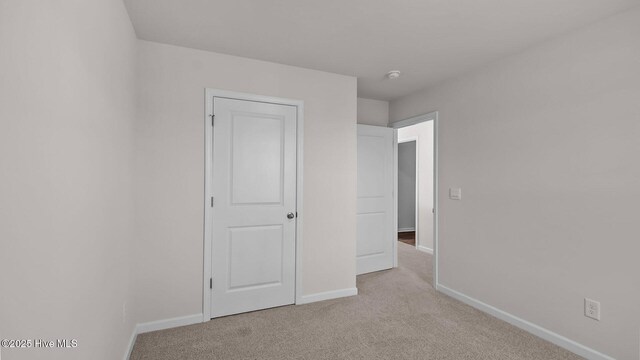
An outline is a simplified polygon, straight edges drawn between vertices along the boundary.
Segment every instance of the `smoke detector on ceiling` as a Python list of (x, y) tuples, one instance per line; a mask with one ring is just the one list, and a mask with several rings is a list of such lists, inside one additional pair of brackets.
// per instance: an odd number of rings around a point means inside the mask
[(389, 80), (394, 80), (400, 77), (401, 72), (397, 70), (392, 70), (387, 73), (386, 76)]

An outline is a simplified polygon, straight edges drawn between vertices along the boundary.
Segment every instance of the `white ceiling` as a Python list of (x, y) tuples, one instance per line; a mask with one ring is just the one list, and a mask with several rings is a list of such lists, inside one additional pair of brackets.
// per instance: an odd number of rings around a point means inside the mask
[[(125, 0), (138, 37), (147, 40), (321, 70), (358, 77), (358, 96), (382, 100), (392, 100), (430, 86), (504, 56), (517, 52), (538, 42), (640, 4), (640, 0)], [(385, 80), (384, 75), (394, 69), (402, 70), (402, 77), (393, 81)]]

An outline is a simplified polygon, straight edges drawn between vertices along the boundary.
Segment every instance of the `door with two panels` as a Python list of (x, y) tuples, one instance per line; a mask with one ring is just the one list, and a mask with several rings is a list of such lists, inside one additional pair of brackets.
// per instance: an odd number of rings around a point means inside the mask
[(356, 274), (361, 274), (389, 269), (394, 266), (394, 249), (396, 237), (395, 226), (394, 196), (393, 192), (394, 184), (393, 178), (394, 170), (394, 130), (390, 128), (358, 124), (357, 133), (357, 232), (356, 255)]
[(293, 106), (228, 98), (213, 97), (214, 117), (212, 155), (212, 177), (211, 188), (214, 199), (212, 211), (212, 271), (211, 318), (295, 303), (296, 205), (296, 143), (297, 107)]

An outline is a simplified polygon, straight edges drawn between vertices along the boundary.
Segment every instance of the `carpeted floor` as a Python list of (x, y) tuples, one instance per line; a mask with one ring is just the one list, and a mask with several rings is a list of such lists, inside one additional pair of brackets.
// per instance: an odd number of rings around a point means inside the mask
[(431, 286), (432, 273), (431, 256), (416, 250), (411, 246), (398, 243), (400, 268), (357, 276), (358, 296), (297, 306), (289, 306), (220, 318), (205, 323), (138, 335), (131, 360), (198, 359), (368, 359), (493, 359), (582, 359), (558, 347), (437, 292)]

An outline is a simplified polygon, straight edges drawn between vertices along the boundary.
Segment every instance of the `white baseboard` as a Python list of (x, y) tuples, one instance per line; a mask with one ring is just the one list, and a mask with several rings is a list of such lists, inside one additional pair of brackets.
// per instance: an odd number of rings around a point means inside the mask
[(132, 333), (129, 341), (127, 353), (126, 351), (125, 355), (124, 360), (129, 360), (137, 337), (137, 326), (134, 326), (132, 330)]
[(409, 227), (411, 228), (398, 228), (397, 232), (410, 232), (415, 231), (415, 228), (413, 227)]
[(200, 323), (202, 323), (203, 318), (203, 314), (201, 312), (200, 314), (196, 314), (185, 316), (161, 320), (138, 324), (136, 327), (136, 333), (139, 334), (172, 328)]
[(436, 289), (441, 292), (477, 309), (515, 326), (532, 334), (557, 345), (565, 349), (590, 360), (615, 360), (615, 359), (565, 337), (499, 309), (437, 283)]
[(419, 250), (430, 254), (433, 255), (433, 249), (425, 247), (425, 246), (420, 245), (416, 248)]
[(201, 313), (197, 314), (179, 317), (161, 320), (137, 324), (134, 328), (129, 343), (129, 347), (124, 359), (127, 360), (130, 358), (138, 334), (167, 329), (177, 327), (201, 323), (204, 315)]
[(307, 295), (303, 295), (299, 301), (296, 301), (296, 305), (300, 305), (305, 304), (326, 300), (357, 295), (358, 291), (356, 287), (350, 288), (330, 291), (313, 294)]

